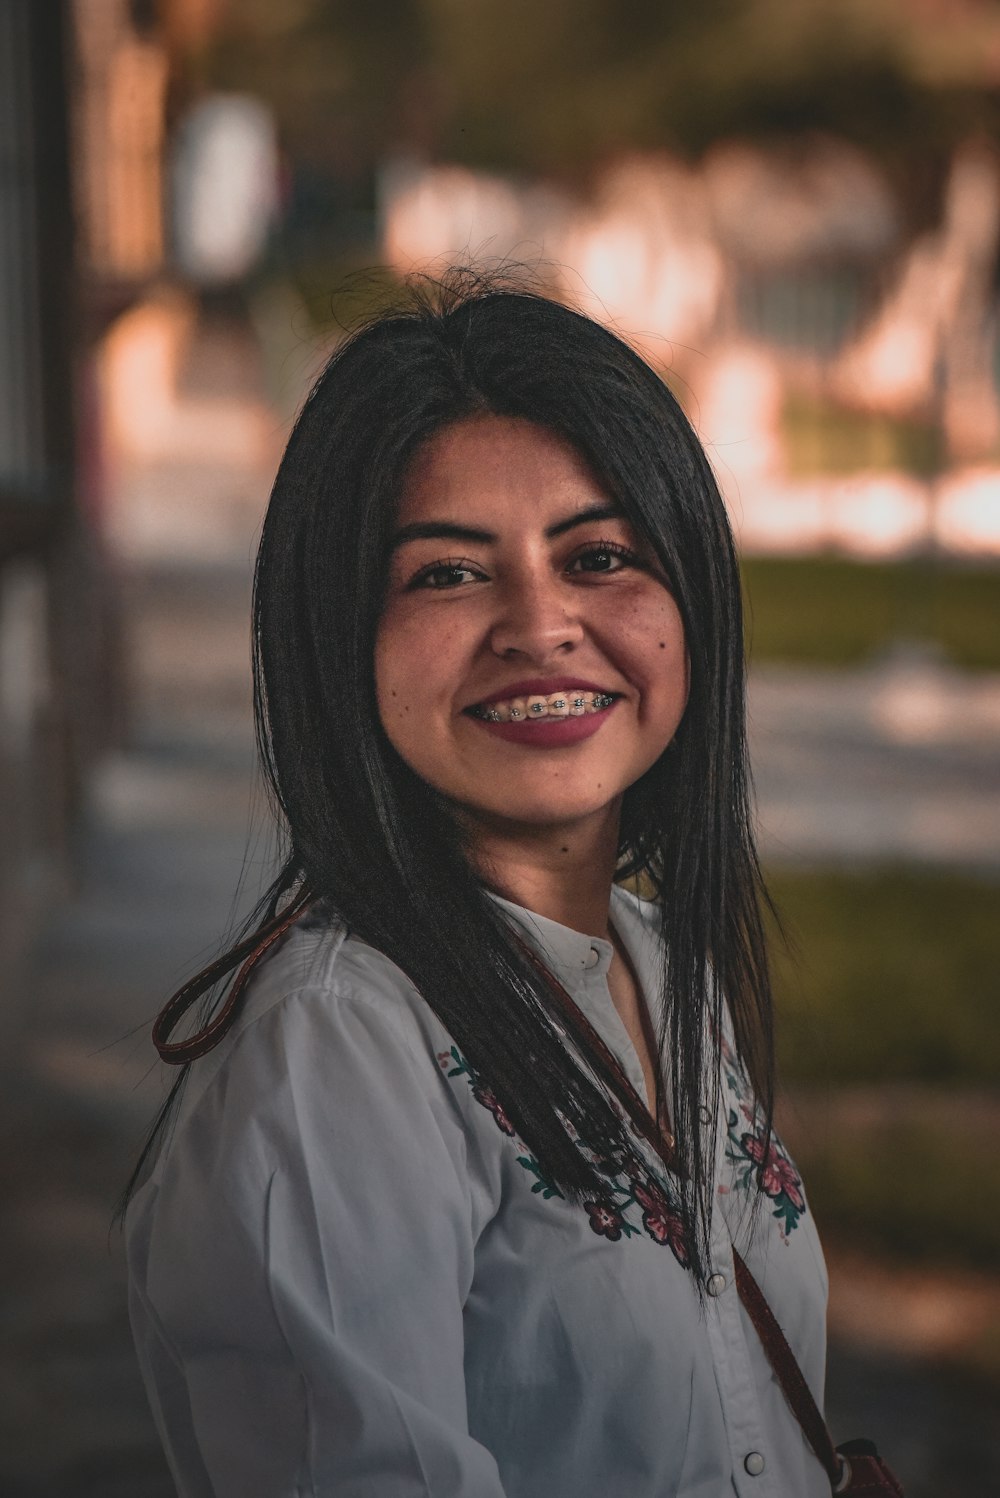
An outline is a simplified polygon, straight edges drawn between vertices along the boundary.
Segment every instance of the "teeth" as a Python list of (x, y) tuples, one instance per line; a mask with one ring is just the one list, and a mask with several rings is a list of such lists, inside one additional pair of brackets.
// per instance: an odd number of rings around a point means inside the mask
[(534, 695), (490, 703), (488, 707), (476, 707), (474, 714), (490, 722), (519, 721), (536, 721), (548, 718), (559, 718), (589, 714), (603, 710), (614, 701), (613, 695), (583, 691), (569, 690), (555, 693), (548, 696)]

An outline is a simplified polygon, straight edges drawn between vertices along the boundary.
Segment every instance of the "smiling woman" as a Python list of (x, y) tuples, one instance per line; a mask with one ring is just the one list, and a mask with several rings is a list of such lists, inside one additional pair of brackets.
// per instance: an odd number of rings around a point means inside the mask
[[(602, 931), (616, 858), (621, 797), (660, 757), (674, 737), (687, 701), (687, 677), (683, 625), (662, 567), (574, 449), (557, 434), (522, 418), (479, 415), (450, 425), (421, 446), (403, 480), (390, 578), (375, 641), (375, 677), (380, 716), (395, 751), (458, 809), (481, 857), (488, 856), (501, 880), (508, 857), (517, 862), (525, 828), (545, 827), (562, 860), (602, 870), (592, 909), (580, 911), (589, 930)], [(444, 538), (467, 547), (463, 555), (440, 555)]]
[[(738, 574), (724, 507), (704, 453), (668, 389), (628, 346), (589, 319), (532, 293), (466, 276), (359, 331), (335, 353), (302, 411), (277, 476), (260, 545), (255, 588), (255, 698), (262, 759), (288, 839), (288, 856), (245, 939), (172, 998), (153, 1031), (162, 1058), (183, 1066), (169, 1129), (155, 1133), (133, 1181), (126, 1219), (133, 1331), (180, 1495), (502, 1498), (755, 1494), (820, 1498), (840, 1470), (821, 1420), (826, 1272), (796, 1167), (772, 1133), (770, 999), (745, 765), (743, 652)], [(174, 1034), (199, 999), (199, 1029)]]

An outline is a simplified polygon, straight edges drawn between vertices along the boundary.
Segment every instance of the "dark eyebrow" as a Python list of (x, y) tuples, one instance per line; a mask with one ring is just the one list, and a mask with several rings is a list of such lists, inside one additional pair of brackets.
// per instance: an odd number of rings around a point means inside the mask
[[(413, 523), (402, 527), (394, 534), (391, 545), (393, 549), (407, 542), (422, 539), (444, 539), (488, 545), (497, 543), (499, 538), (495, 533), (450, 522), (433, 520)], [(624, 513), (619, 505), (604, 502), (579, 511), (547, 528), (545, 533), (546, 539), (554, 539), (580, 525), (591, 522), (624, 518)]]

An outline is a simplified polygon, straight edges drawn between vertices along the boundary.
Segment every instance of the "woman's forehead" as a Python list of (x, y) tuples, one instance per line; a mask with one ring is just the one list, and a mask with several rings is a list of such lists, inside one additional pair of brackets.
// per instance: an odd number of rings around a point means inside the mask
[(411, 461), (404, 478), (397, 515), (400, 524), (453, 513), (456, 517), (514, 507), (545, 512), (600, 503), (605, 509), (617, 508), (585, 459), (564, 437), (541, 425), (522, 418), (482, 414), (449, 425), (423, 443)]

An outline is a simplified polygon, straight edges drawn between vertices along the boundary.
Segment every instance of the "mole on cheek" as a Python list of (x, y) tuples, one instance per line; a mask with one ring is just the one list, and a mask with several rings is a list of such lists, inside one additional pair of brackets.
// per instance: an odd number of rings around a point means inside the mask
[(661, 641), (660, 643), (659, 641), (659, 648), (662, 648), (660, 649), (666, 648), (666, 642)]

